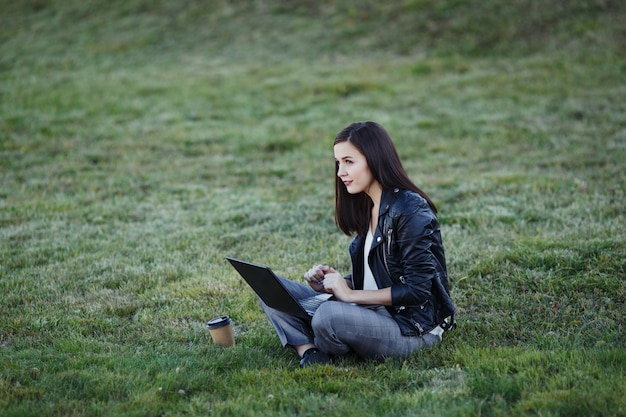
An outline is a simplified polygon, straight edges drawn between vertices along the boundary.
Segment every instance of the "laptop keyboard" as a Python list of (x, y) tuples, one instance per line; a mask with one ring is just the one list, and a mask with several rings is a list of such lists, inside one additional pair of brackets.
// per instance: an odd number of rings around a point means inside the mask
[(299, 300), (298, 301), (301, 306), (310, 314), (312, 315), (319, 306), (322, 303), (328, 300), (332, 295), (330, 294), (319, 294), (314, 296)]

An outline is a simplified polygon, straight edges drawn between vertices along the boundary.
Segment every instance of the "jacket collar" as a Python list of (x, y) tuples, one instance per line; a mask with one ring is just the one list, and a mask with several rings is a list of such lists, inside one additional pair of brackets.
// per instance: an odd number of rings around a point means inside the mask
[(386, 214), (397, 197), (400, 190), (397, 188), (393, 189), (383, 189), (379, 210), (379, 217)]

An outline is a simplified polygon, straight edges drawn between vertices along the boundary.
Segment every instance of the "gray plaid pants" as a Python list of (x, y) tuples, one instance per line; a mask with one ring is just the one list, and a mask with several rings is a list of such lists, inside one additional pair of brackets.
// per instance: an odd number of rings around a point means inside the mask
[[(312, 343), (324, 352), (336, 355), (345, 355), (352, 352), (365, 359), (382, 359), (388, 357), (403, 358), (418, 350), (434, 347), (441, 341), (439, 336), (428, 333), (422, 336), (403, 336), (397, 324), (385, 308), (370, 308), (337, 301), (327, 301), (320, 306), (311, 320), (294, 316), (269, 307), (259, 300), (262, 307), (276, 331), (284, 347), (289, 347)], [(296, 299), (305, 298), (317, 294), (314, 290), (307, 286), (284, 278), (280, 278), (287, 289)]]

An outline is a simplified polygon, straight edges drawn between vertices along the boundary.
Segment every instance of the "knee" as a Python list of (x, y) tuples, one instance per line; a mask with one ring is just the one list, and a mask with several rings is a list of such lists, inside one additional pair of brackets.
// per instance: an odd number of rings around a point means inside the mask
[(312, 319), (311, 325), (313, 330), (316, 335), (319, 331), (328, 332), (333, 328), (333, 324), (337, 322), (337, 317), (341, 315), (339, 311), (339, 303), (330, 301), (321, 304), (316, 311)]

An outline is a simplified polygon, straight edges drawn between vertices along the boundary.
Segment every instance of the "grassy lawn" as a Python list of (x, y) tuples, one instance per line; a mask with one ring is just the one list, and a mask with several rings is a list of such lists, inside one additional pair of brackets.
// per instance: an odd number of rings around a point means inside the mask
[[(626, 8), (620, 1), (454, 0), (372, 1), (201, 1), (0, 0), (0, 415), (7, 416), (342, 415), (347, 416), (626, 416), (626, 194)], [(369, 119), (382, 123), (393, 137), (410, 175), (438, 204), (459, 325), (437, 350), (416, 354), (404, 361), (360, 362), (348, 357), (336, 365), (299, 370), (297, 357), (283, 349), (250, 290), (223, 257), (233, 256), (272, 266), (278, 273), (297, 279), (314, 263), (325, 262), (349, 273), (348, 242), (334, 225), (332, 139), (349, 122)], [(227, 350), (212, 344), (205, 322), (220, 314), (229, 314), (235, 325), (237, 345)]]

